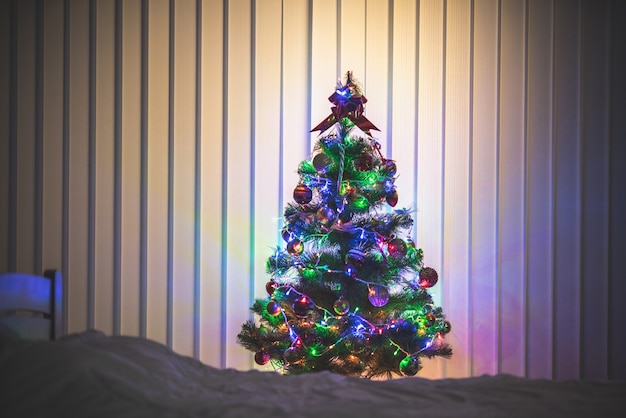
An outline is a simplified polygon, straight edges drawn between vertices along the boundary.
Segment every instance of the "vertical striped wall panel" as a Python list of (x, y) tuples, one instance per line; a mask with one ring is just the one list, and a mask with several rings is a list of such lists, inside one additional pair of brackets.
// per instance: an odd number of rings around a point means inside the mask
[(500, 8), (497, 0), (475, 1), (473, 9), (471, 61), (470, 132), (470, 170), (468, 174), (470, 178), (469, 227), (470, 234), (469, 271), (469, 309), (468, 314), (469, 330), (469, 356), (472, 360), (470, 364), (472, 375), (493, 374), (498, 372), (498, 339), (499, 335), (498, 300), (499, 295), (497, 254), (498, 220), (497, 216), (499, 156), (499, 126), (498, 111), (500, 98), (499, 93), (499, 46)]
[(610, 378), (619, 378), (624, 376), (623, 372), (626, 367), (626, 359), (620, 353), (620, 347), (626, 346), (626, 335), (623, 331), (624, 327), (619, 318), (623, 318), (626, 314), (626, 304), (622, 303), (622, 298), (626, 291), (626, 265), (622, 260), (623, 248), (626, 248), (626, 223), (621, 220), (626, 210), (626, 194), (624, 190), (626, 175), (622, 163), (626, 154), (626, 120), (623, 116), (626, 112), (626, 101), (622, 98), (626, 88), (626, 80), (619, 75), (626, 74), (626, 55), (621, 44), (612, 39), (626, 39), (626, 27), (623, 23), (626, 15), (626, 4), (622, 2), (611, 2), (610, 41), (610, 147), (609, 173), (610, 185), (609, 193), (610, 205), (609, 272), (609, 305), (608, 309), (609, 325), (608, 331), (610, 336), (608, 373)]
[(553, 246), (553, 202), (551, 198), (554, 189), (552, 172), (553, 148), (552, 122), (553, 104), (551, 81), (553, 77), (553, 3), (530, 0), (527, 6), (528, 32), (527, 39), (528, 61), (526, 65), (527, 91), (526, 111), (527, 115), (526, 125), (527, 137), (526, 150), (527, 154), (526, 171), (526, 233), (527, 296), (525, 309), (526, 357), (526, 374), (532, 377), (543, 377), (551, 374), (551, 359), (542, 353), (552, 351), (552, 322), (544, 320), (552, 315), (552, 281), (544, 279), (552, 275), (552, 259), (550, 251)]
[(608, 347), (609, 339), (597, 339), (596, 335), (608, 335), (609, 280), (599, 279), (609, 275), (609, 202), (610, 115), (609, 102), (609, 28), (610, 8), (608, 2), (582, 3), (582, 40), (581, 51), (583, 58), (581, 65), (581, 122), (582, 139), (581, 150), (582, 162), (581, 207), (582, 225), (581, 236), (582, 244), (581, 271), (581, 310), (582, 316), (581, 375), (591, 378), (597, 378), (608, 373)]
[(11, 183), (15, 183), (11, 174), (15, 169), (10, 163), (16, 159), (12, 152), (12, 142), (10, 138), (14, 135), (11, 122), (14, 118), (15, 109), (11, 110), (14, 94), (11, 85), (15, 85), (14, 72), (14, 48), (15, 42), (11, 42), (15, 36), (13, 28), (17, 23), (15, 18), (14, 3), (0, 2), (0, 58), (0, 107), (0, 144), (0, 195), (6, 203), (0, 205), (0, 264), (3, 269), (9, 269), (15, 262), (11, 244), (15, 241), (15, 237), (12, 233), (10, 224), (15, 214), (12, 214), (15, 204), (8, 204), (8, 199), (13, 198)]
[[(266, 293), (265, 286), (267, 279), (265, 271), (265, 261), (280, 241), (280, 226), (279, 219), (282, 209), (279, 205), (283, 196), (277, 180), (281, 175), (281, 163), (282, 123), (281, 113), (283, 98), (281, 94), (282, 40), (282, 18), (281, 0), (256, 3), (254, 26), (254, 54), (253, 71), (254, 75), (253, 116), (253, 144), (252, 161), (253, 169), (251, 204), (251, 261), (253, 294), (260, 296)], [(302, 141), (307, 139), (307, 133), (303, 132), (301, 136)], [(262, 115), (258, 114), (258, 109), (263, 109)]]
[[(581, 160), (581, 97), (580, 92), (581, 62), (580, 43), (581, 35), (581, 11), (580, 2), (575, 3), (575, 7), (563, 7), (565, 2), (557, 2), (554, 15), (554, 78), (559, 81), (553, 85), (553, 130), (554, 134), (553, 167), (554, 238), (552, 251), (553, 263), (553, 353), (563, 353), (552, 357), (554, 375), (561, 378), (575, 377), (580, 375), (581, 311), (581, 289), (580, 285), (581, 269)], [(570, 42), (573, 38), (578, 42)]]
[[(416, 245), (424, 250), (425, 265), (434, 268), (441, 273), (441, 285), (432, 292), (435, 304), (445, 306), (443, 287), (448, 280), (443, 262), (443, 221), (444, 175), (443, 170), (444, 134), (444, 74), (445, 70), (444, 53), (445, 46), (444, 3), (435, 1), (420, 1), (419, 6), (419, 25), (417, 29), (418, 72), (417, 76), (417, 135), (414, 140), (408, 142), (415, 144), (418, 163), (412, 168), (402, 165), (398, 166), (402, 176), (416, 177), (417, 185), (413, 204), (415, 209)], [(391, 157), (396, 158), (396, 139), (402, 136), (393, 128), (413, 123), (411, 113), (396, 121), (390, 134)], [(425, 362), (425, 376), (436, 378), (445, 376), (443, 363), (439, 358), (432, 362)], [(394, 89), (391, 104), (393, 108), (392, 118), (403, 110), (395, 105), (396, 90), (402, 90), (401, 84), (398, 89)], [(394, 47), (401, 40), (394, 38), (393, 46), (394, 54), (404, 52)], [(396, 8), (394, 3), (394, 14), (401, 17), (404, 10)], [(411, 192), (400, 189), (398, 194), (403, 195)], [(392, 68), (392, 75), (402, 70)], [(395, 18), (391, 25), (395, 26)]]
[(148, 337), (217, 367), (254, 368), (251, 354), (236, 344), (236, 336), (254, 298), (265, 295), (265, 260), (281, 242), (282, 209), (291, 200), (299, 162), (308, 156), (317, 137), (308, 130), (330, 113), (329, 95), (346, 70), (353, 70), (368, 99), (366, 114), (381, 130), (374, 133), (385, 155), (397, 161), (400, 205), (414, 212), (415, 224), (409, 234), (424, 251), (426, 264), (440, 271), (440, 283), (431, 290), (454, 326), (448, 337), (456, 352), (452, 359), (426, 361), (421, 376), (433, 378), (502, 373), (545, 378), (626, 378), (626, 363), (623, 359), (626, 265), (622, 255), (626, 233), (626, 121), (625, 53), (622, 46), (626, 9), (622, 1), (559, 0), (94, 0), (0, 1), (0, 269), (33, 272), (52, 267), (61, 268), (66, 279), (67, 333), (94, 327), (108, 333)]
[[(441, 271), (445, 278), (443, 290), (443, 300), (449, 315), (460, 319), (455, 334), (449, 339), (457, 351), (469, 352), (469, 278), (470, 266), (469, 262), (470, 250), (469, 230), (470, 166), (470, 147), (471, 143), (470, 126), (471, 46), (472, 31), (471, 20), (471, 3), (463, 0), (447, 1), (444, 17), (445, 27), (444, 78), (444, 131), (442, 148), (443, 214), (443, 262)], [(455, 356), (448, 362), (443, 362), (445, 375), (452, 377), (467, 376), (470, 372), (469, 356)]]
[(141, 0), (116, 3), (116, 51), (115, 56), (116, 74), (115, 87), (116, 91), (115, 106), (115, 191), (116, 195), (115, 208), (115, 264), (114, 277), (116, 283), (119, 311), (115, 313), (118, 317), (116, 326), (120, 333), (134, 335), (145, 335), (145, 271), (142, 267), (145, 256), (145, 248), (142, 241), (142, 234), (145, 218), (142, 214), (143, 191), (142, 180), (143, 176), (142, 157), (145, 153), (142, 143), (143, 120), (142, 105), (142, 71), (143, 67), (142, 38), (145, 31), (142, 27)]

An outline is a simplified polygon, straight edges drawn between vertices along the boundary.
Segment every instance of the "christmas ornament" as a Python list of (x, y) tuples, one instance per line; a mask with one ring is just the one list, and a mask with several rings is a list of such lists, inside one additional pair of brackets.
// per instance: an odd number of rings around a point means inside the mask
[(274, 292), (277, 287), (277, 285), (275, 281), (271, 280), (267, 282), (265, 287), (268, 294), (271, 296)]
[(260, 365), (264, 365), (267, 364), (270, 360), (270, 356), (267, 352), (260, 351), (255, 354), (254, 359), (256, 363)]
[(289, 230), (285, 229), (284, 229), (281, 234), (282, 237), (284, 241), (289, 242), (292, 238), (293, 240), (293, 235)]
[(294, 190), (293, 195), (295, 201), (300, 204), (306, 204), (310, 202), (312, 198), (312, 190), (307, 186), (303, 184), (299, 184)]
[(296, 300), (292, 305), (293, 310), (295, 315), (301, 318), (306, 318), (311, 310), (314, 308), (314, 304), (307, 296), (303, 295)]
[(302, 356), (302, 351), (296, 347), (292, 346), (288, 348), (283, 352), (283, 357), (284, 361), (288, 364), (297, 362), (297, 361), (301, 360)]
[(319, 222), (325, 225), (331, 224), (335, 217), (335, 211), (328, 207), (320, 207), (316, 213), (316, 217)]
[(357, 248), (353, 248), (349, 250), (348, 251), (346, 255), (346, 263), (351, 263), (355, 265), (360, 267), (364, 264), (365, 258), (365, 254), (361, 249)]
[(448, 321), (444, 321), (442, 330), (440, 331), (444, 334), (446, 334), (450, 332), (452, 327), (450, 322)]
[(429, 312), (424, 315), (425, 321), (425, 325), (428, 327), (433, 326), (436, 320), (436, 316), (434, 313), (430, 312)]
[(381, 307), (387, 304), (389, 299), (389, 293), (388, 289), (384, 286), (378, 285), (369, 285), (368, 298), (371, 304), (376, 307)]
[(350, 311), (350, 303), (346, 300), (341, 297), (335, 301), (333, 305), (333, 308), (335, 312), (339, 315), (343, 315)]
[(362, 94), (359, 87), (353, 80), (351, 70), (346, 73), (346, 82), (343, 86), (339, 86), (335, 91), (328, 99), (332, 103), (336, 106), (331, 107), (332, 113), (326, 119), (318, 124), (311, 132), (318, 131), (325, 131), (343, 118), (347, 118), (364, 132), (368, 133), (371, 129), (380, 130), (363, 115), (364, 105), (368, 100)]
[(400, 258), (406, 255), (407, 249), (406, 243), (402, 239), (398, 238), (394, 238), (388, 242), (388, 246), (387, 247), (389, 255), (396, 258)]
[(359, 155), (354, 161), (354, 165), (357, 170), (361, 172), (368, 171), (372, 169), (373, 165), (373, 159), (371, 155), (366, 153)]
[(345, 274), (353, 278), (357, 276), (361, 267), (363, 266), (365, 259), (365, 254), (361, 249), (357, 248), (352, 248), (347, 252), (346, 257), (346, 264), (344, 270)]
[(299, 239), (294, 239), (287, 244), (287, 251), (290, 255), (295, 256), (297, 256), (303, 253), (304, 249), (304, 245), (303, 245), (302, 241), (298, 240)]
[(419, 273), (418, 278), (417, 285), (422, 288), (429, 288), (433, 286), (437, 283), (438, 279), (438, 274), (434, 269), (429, 267), (424, 267)]
[(397, 168), (395, 163), (393, 160), (389, 160), (385, 159), (382, 166), (381, 171), (385, 175), (393, 177), (396, 173), (397, 172)]
[(401, 360), (399, 365), (399, 369), (401, 373), (407, 376), (413, 376), (419, 371), (421, 367), (420, 363), (418, 359), (412, 356), (408, 356)]
[(267, 312), (272, 316), (276, 316), (279, 315), (282, 311), (281, 305), (277, 301), (273, 300), (269, 302), (268, 303), (266, 307)]
[(312, 162), (313, 166), (318, 173), (323, 174), (327, 172), (330, 168), (332, 161), (330, 157), (324, 153), (319, 153), (313, 158)]
[(388, 193), (387, 192), (386, 199), (387, 202), (390, 206), (395, 207), (398, 201), (398, 194), (396, 190), (394, 188), (393, 190)]

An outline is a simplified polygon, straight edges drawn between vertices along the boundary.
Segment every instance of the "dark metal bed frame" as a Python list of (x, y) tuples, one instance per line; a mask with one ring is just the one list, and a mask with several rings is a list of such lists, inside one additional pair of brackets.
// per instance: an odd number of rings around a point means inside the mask
[(41, 275), (9, 272), (0, 274), (0, 325), (9, 329), (25, 339), (45, 339), (54, 340), (60, 338), (63, 332), (63, 312), (62, 307), (63, 285), (62, 275), (59, 270), (47, 270)]

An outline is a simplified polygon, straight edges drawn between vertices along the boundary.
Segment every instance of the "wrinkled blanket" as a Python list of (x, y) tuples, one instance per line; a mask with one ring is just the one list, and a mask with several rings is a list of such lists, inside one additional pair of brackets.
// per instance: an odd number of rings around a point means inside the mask
[(107, 336), (97, 331), (88, 331), (53, 342), (39, 342), (16, 340), (0, 342), (0, 416), (5, 418), (22, 417), (244, 417), (248, 418), (309, 417), (321, 418), (342, 416), (359, 417), (481, 417), (622, 417), (626, 408), (626, 382), (555, 381), (515, 377), (510, 375), (483, 376), (470, 378), (432, 380), (415, 377), (381, 381), (372, 381), (324, 372), (295, 376), (284, 376), (271, 372), (218, 369), (204, 364), (192, 358), (179, 355), (160, 343), (135, 337)]

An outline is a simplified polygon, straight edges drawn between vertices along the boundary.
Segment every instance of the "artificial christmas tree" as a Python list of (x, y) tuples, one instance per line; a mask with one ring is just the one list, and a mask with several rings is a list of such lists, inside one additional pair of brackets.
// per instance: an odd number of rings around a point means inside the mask
[(443, 337), (451, 328), (440, 307), (436, 307), (428, 291), (438, 280), (437, 271), (423, 265), (423, 253), (408, 236), (414, 220), (406, 209), (394, 210), (399, 198), (394, 183), (397, 168), (394, 161), (384, 158), (379, 143), (371, 136), (371, 130), (378, 130), (363, 114), (366, 99), (349, 71), (344, 84), (340, 83), (329, 99), (334, 104), (331, 115), (311, 130), (321, 132), (310, 159), (302, 161), (298, 169), (300, 180), (293, 193), (294, 202), (285, 207), (282, 235), (286, 244), (267, 259), (266, 267), (271, 278), (266, 287), (268, 298), (256, 300), (252, 308), (260, 323), (249, 321), (244, 324), (238, 338), (241, 345), (255, 353), (255, 361), (259, 364), (271, 363), (285, 375), (326, 370), (341, 374), (368, 377), (390, 377), (395, 374), (408, 376), (415, 375), (421, 367), (420, 357), (451, 356), (451, 349)]

